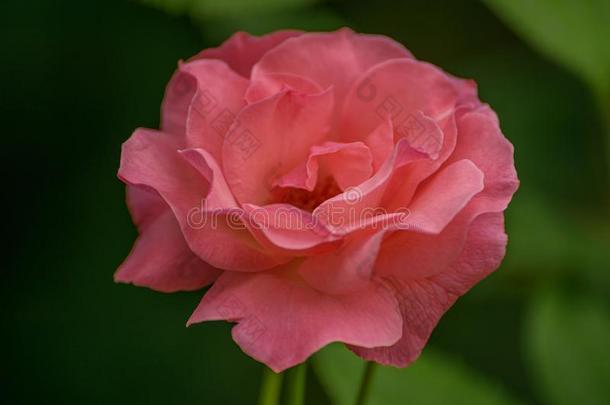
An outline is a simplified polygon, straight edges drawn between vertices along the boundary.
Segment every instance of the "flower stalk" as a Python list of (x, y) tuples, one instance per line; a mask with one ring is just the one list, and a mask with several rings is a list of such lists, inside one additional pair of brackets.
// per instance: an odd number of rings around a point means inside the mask
[(259, 397), (258, 405), (279, 405), (280, 401), (280, 396), (283, 377), (283, 374), (273, 372), (270, 368), (265, 367), (261, 389)]
[(366, 364), (363, 377), (362, 378), (356, 400), (356, 405), (365, 405), (368, 396), (370, 391), (373, 375), (376, 368), (376, 363), (368, 361)]
[(306, 381), (307, 362), (306, 362), (290, 369), (287, 373), (287, 405), (304, 405)]

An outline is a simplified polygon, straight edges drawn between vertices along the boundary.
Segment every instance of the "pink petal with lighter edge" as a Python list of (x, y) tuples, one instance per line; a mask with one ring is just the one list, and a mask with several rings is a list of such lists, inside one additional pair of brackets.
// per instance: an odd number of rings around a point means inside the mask
[(348, 347), (365, 360), (374, 361), (386, 365), (405, 367), (417, 359), (436, 325), (447, 309), (464, 293), (498, 267), (504, 256), (507, 239), (504, 230), (503, 214), (499, 213), (488, 213), (478, 217), (472, 224), (463, 250), (455, 262), (444, 272), (431, 277), (423, 278), (393, 277), (386, 279), (385, 286), (399, 301), (403, 319), (403, 329), (402, 336), (398, 343), (372, 349), (352, 345)]
[(162, 214), (170, 208), (167, 205), (155, 190), (153, 189), (138, 186), (126, 185), (126, 202), (133, 221), (140, 232)]
[(401, 338), (402, 323), (398, 305), (392, 294), (374, 283), (370, 283), (368, 289), (362, 293), (333, 296), (321, 293), (310, 287), (294, 274), (294, 269), (285, 266), (276, 270), (257, 273), (224, 272), (206, 294), (190, 318), (188, 324), (212, 320), (226, 320), (238, 323), (232, 330), (233, 339), (248, 355), (266, 364), (277, 373), (304, 361), (312, 354), (329, 343), (339, 341), (363, 347), (391, 346)]
[(191, 101), (186, 119), (186, 133), (188, 146), (206, 149), (214, 158), (217, 162), (222, 163), (222, 146), (227, 135), (227, 131), (241, 109), (246, 105), (244, 97), (248, 84), (247, 80), (233, 72), (224, 62), (215, 60), (197, 60), (180, 65), (180, 71), (193, 75), (197, 80), (198, 85), (197, 90)]
[(470, 160), (461, 160), (451, 164), (430, 179), (421, 189), (409, 205), (410, 214), (407, 220), (410, 226), (409, 228), (419, 232), (436, 234), (441, 232), (448, 224), (484, 186), (484, 174)]
[(485, 174), (485, 187), (479, 198), (485, 202), (487, 211), (503, 211), (508, 205), (519, 184), (513, 158), (514, 150), (513, 146), (503, 135), (500, 129), (497, 117), (488, 106), (484, 105), (470, 112), (463, 113), (458, 121), (459, 139), (452, 157), (446, 161), (447, 166), (458, 159), (468, 159), (475, 163)]
[(335, 32), (327, 33), (306, 33), (298, 37), (289, 39), (265, 54), (252, 70), (252, 78), (253, 82), (268, 74), (281, 73), (305, 77), (315, 82), (323, 89), (334, 87), (338, 108), (342, 104), (344, 97), (355, 79), (371, 67), (390, 59), (399, 58), (412, 58), (412, 54), (400, 44), (384, 36), (357, 34), (347, 28), (343, 28)]
[(231, 70), (224, 62), (216, 60), (200, 60), (186, 63), (180, 62), (178, 68), (167, 85), (161, 109), (161, 131), (180, 135), (187, 134), (189, 146), (195, 147), (199, 146), (209, 149), (211, 153), (218, 154), (224, 137), (223, 129), (218, 123), (227, 113), (236, 114), (245, 104), (243, 98), (249, 82)]
[(251, 69), (260, 59), (263, 55), (289, 38), (296, 37), (302, 34), (302, 31), (290, 30), (282, 30), (258, 37), (245, 32), (237, 32), (217, 48), (212, 48), (204, 50), (191, 59), (219, 59), (224, 61), (235, 71), (244, 77), (249, 78)]
[(456, 106), (458, 94), (453, 84), (441, 70), (432, 65), (411, 59), (404, 58), (386, 61), (373, 67), (359, 76), (357, 80), (351, 87), (342, 110), (340, 130), (341, 141), (354, 141), (361, 140), (378, 127), (380, 123), (388, 119), (392, 120), (395, 141), (402, 138), (409, 139), (428, 128), (417, 119), (420, 113), (428, 119), (438, 123), (452, 113)]
[(469, 158), (485, 173), (483, 191), (474, 196), (467, 205), (439, 235), (430, 235), (408, 232), (396, 232), (384, 242), (378, 260), (378, 264), (385, 274), (401, 277), (428, 277), (445, 271), (462, 250), (471, 222), (482, 213), (502, 211), (510, 200), (518, 185), (513, 159), (513, 147), (501, 133), (495, 114), (486, 106), (464, 113), (458, 119), (460, 135), (454, 154), (446, 161), (445, 166), (452, 164), (458, 159)]
[(177, 137), (159, 132), (139, 129), (123, 145), (119, 178), (127, 184), (145, 186), (155, 189), (172, 210), (178, 221), (183, 234), (191, 250), (206, 262), (218, 268), (230, 270), (259, 270), (269, 268), (281, 263), (281, 259), (272, 257), (262, 251), (260, 247), (246, 230), (231, 229), (225, 222), (220, 221), (217, 227), (207, 223), (200, 227), (188, 222), (193, 210), (200, 209), (208, 194), (210, 186), (205, 177), (182, 158), (178, 150), (181, 146)]
[(220, 275), (221, 271), (204, 262), (191, 251), (185, 241), (178, 224), (172, 212), (168, 208), (164, 213), (155, 219), (141, 234), (135, 243), (130, 254), (117, 270), (114, 277), (117, 282), (131, 283), (163, 292), (197, 290), (211, 283)]

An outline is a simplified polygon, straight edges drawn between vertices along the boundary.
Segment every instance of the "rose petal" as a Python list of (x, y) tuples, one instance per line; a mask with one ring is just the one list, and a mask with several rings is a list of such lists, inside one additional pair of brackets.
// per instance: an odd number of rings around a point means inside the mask
[(212, 60), (199, 60), (180, 64), (167, 86), (161, 109), (161, 130), (168, 133), (183, 134), (187, 135), (190, 146), (195, 147), (204, 147), (216, 156), (219, 152), (226, 129), (222, 126), (223, 120), (228, 113), (235, 114), (245, 105), (244, 96), (248, 81), (235, 73), (222, 61)]
[(191, 250), (206, 262), (218, 268), (237, 270), (258, 270), (272, 267), (282, 262), (263, 252), (246, 230), (234, 230), (226, 223), (222, 221), (216, 224), (208, 223), (201, 224), (192, 222), (193, 210), (205, 210), (204, 203), (209, 193), (210, 185), (206, 179), (182, 157), (178, 151), (182, 146), (177, 137), (152, 130), (138, 129), (123, 145), (119, 178), (127, 184), (150, 187), (156, 191), (170, 207), (178, 221), (183, 234)]
[(144, 187), (127, 185), (126, 188), (126, 202), (133, 221), (140, 232), (144, 229), (162, 214), (170, 209), (167, 205), (155, 190)]
[(292, 74), (310, 79), (316, 83), (323, 89), (334, 86), (337, 106), (340, 106), (353, 81), (360, 75), (373, 66), (384, 61), (395, 58), (412, 58), (412, 54), (400, 44), (384, 36), (356, 34), (346, 27), (335, 32), (327, 33), (306, 33), (298, 37), (289, 39), (265, 54), (252, 70), (252, 78), (254, 83), (263, 76), (276, 73)]
[(324, 90), (318, 84), (304, 77), (292, 74), (284, 73), (269, 73), (264, 75), (261, 75), (251, 81), (250, 85), (246, 93), (245, 98), (248, 103), (253, 103), (272, 96), (286, 90), (291, 90), (299, 93), (308, 94), (319, 94)]
[(210, 211), (232, 208), (239, 208), (227, 184), (221, 169), (210, 153), (202, 149), (187, 149), (179, 151), (182, 155), (207, 181), (211, 185), (205, 200), (206, 209)]
[(373, 166), (374, 172), (377, 172), (387, 158), (391, 155), (394, 145), (393, 132), (393, 128), (391, 119), (387, 119), (382, 121), (364, 140), (365, 143), (369, 148), (371, 152), (373, 160)]
[(287, 91), (275, 96), (250, 105), (244, 108), (226, 138), (223, 149), (223, 167), (226, 178), (238, 202), (261, 205), (268, 204), (273, 181), (278, 177), (306, 159), (311, 146), (321, 142), (328, 134), (330, 115), (333, 103), (332, 92), (328, 91), (317, 95), (303, 95)]
[(370, 177), (372, 172), (372, 158), (368, 147), (363, 143), (359, 142), (347, 143), (326, 142), (320, 145), (316, 145), (311, 148), (309, 156), (304, 164), (299, 165), (285, 175), (279, 178), (274, 184), (275, 186), (301, 188), (309, 191), (313, 191), (320, 175), (333, 177), (342, 190), (361, 183)]
[(308, 212), (287, 204), (274, 204), (263, 206), (258, 206), (251, 204), (244, 204), (243, 206), (250, 229), (260, 243), (273, 250), (292, 255), (310, 255), (322, 252), (329, 249), (339, 239), (320, 223)]
[(248, 355), (264, 363), (278, 373), (306, 360), (310, 355), (331, 342), (340, 341), (363, 347), (390, 346), (400, 339), (402, 329), (401, 316), (397, 309), (397, 303), (391, 293), (372, 283), (365, 292), (333, 296), (321, 293), (310, 287), (295, 274), (292, 268), (284, 267), (277, 270), (254, 273), (224, 272), (206, 294), (189, 320), (188, 324), (211, 320), (226, 320), (239, 323), (232, 330), (233, 338)]
[(428, 159), (416, 161), (398, 168), (395, 172), (387, 188), (384, 204), (389, 210), (394, 210), (409, 205), (420, 185), (427, 179), (439, 171), (439, 169), (452, 153), (455, 147), (457, 136), (457, 130), (455, 122), (455, 114), (452, 114), (439, 122), (438, 126), (441, 130), (443, 134), (443, 144), (436, 159)]
[(298, 270), (305, 281), (310, 285), (320, 291), (330, 294), (342, 294), (355, 292), (368, 289), (377, 257), (385, 232), (381, 231), (374, 234), (358, 235), (347, 240), (343, 246), (339, 249), (306, 258)]
[(456, 299), (497, 268), (504, 256), (507, 239), (504, 230), (503, 214), (499, 213), (482, 214), (472, 223), (464, 249), (448, 270), (432, 277), (424, 278), (401, 278), (394, 277), (386, 279), (386, 288), (394, 294), (400, 302), (400, 306), (403, 317), (403, 335), (397, 344), (372, 349), (350, 345), (350, 349), (366, 360), (399, 367), (406, 367), (418, 358), (432, 331), (446, 310), (454, 303)]
[(473, 220), (482, 213), (476, 195), (468, 204), (440, 233), (436, 234), (413, 232), (406, 230), (398, 230), (386, 238), (380, 250), (376, 264), (376, 274), (383, 276), (395, 276), (399, 278), (407, 278), (428, 277), (445, 271), (449, 266), (460, 254), (464, 246), (468, 232)]
[(168, 209), (149, 224), (136, 241), (130, 254), (117, 270), (114, 277), (115, 281), (146, 287), (163, 292), (187, 291), (200, 289), (214, 281), (221, 272), (197, 257), (188, 247), (173, 213)]
[(445, 164), (448, 165), (459, 159), (468, 159), (474, 162), (485, 174), (484, 191), (477, 197), (485, 202), (486, 207), (481, 212), (502, 211), (506, 208), (519, 184), (514, 164), (514, 149), (512, 145), (503, 135), (500, 129), (497, 117), (493, 111), (487, 106), (483, 106), (472, 111), (464, 113), (459, 119), (458, 124), (459, 138), (454, 152)]
[(224, 61), (235, 71), (244, 77), (250, 77), (250, 72), (252, 68), (260, 59), (266, 53), (286, 40), (301, 35), (301, 31), (291, 30), (282, 30), (258, 37), (245, 32), (238, 32), (234, 34), (219, 47), (206, 49), (201, 52), (192, 59), (219, 59)]
[(427, 133), (430, 123), (422, 121), (421, 116), (426, 117), (426, 121), (440, 122), (454, 111), (458, 94), (453, 84), (441, 70), (432, 65), (411, 59), (404, 58), (391, 60), (378, 64), (359, 76), (358, 80), (352, 85), (346, 99), (341, 118), (340, 132), (342, 141), (360, 141), (389, 118), (393, 121), (394, 139), (431, 138), (438, 133), (435, 128), (432, 133)]
[[(427, 156), (411, 148), (405, 139), (398, 142), (394, 149), (392, 154), (378, 171), (369, 179), (356, 187), (351, 188), (336, 196), (325, 201), (314, 210), (314, 215), (336, 233), (349, 233), (355, 229), (362, 228), (363, 222), (369, 219), (371, 208), (374, 212), (377, 208), (384, 208), (380, 204), (389, 181), (396, 169), (414, 161), (427, 158)], [(391, 213), (385, 210), (386, 214)]]
[(410, 214), (407, 219), (409, 228), (420, 232), (436, 234), (441, 232), (448, 224), (484, 186), (484, 173), (469, 160), (460, 160), (449, 165), (424, 184), (409, 206)]

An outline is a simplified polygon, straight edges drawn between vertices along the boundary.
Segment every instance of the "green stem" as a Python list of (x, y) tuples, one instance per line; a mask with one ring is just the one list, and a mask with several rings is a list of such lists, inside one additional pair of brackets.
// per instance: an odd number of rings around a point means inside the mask
[(287, 371), (287, 397), (286, 397), (288, 405), (304, 405), (307, 363), (303, 363)]
[(361, 381), (358, 394), (356, 401), (356, 405), (364, 405), (365, 403), (371, 388), (371, 383), (374, 372), (376, 365), (374, 362), (367, 362), (365, 367), (364, 374)]
[(276, 373), (269, 369), (270, 368), (265, 367), (261, 389), (259, 397), (259, 405), (278, 405), (279, 403), (283, 374)]

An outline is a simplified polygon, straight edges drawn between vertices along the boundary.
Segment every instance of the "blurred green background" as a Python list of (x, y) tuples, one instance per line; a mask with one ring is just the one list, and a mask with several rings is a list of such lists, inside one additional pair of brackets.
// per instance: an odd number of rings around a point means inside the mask
[[(417, 57), (479, 82), (480, 97), (498, 111), (504, 132), (515, 145), (517, 167), (522, 184), (507, 213), (508, 251), (503, 267), (458, 301), (440, 322), (420, 360), (407, 370), (381, 369), (375, 377), (370, 404), (478, 404), (501, 403), (560, 404), (610, 404), (610, 152), (610, 2), (602, 0), (472, 1), (259, 0), (27, 1), (4, 0), (0, 8), (0, 86), (3, 141), (2, 154), (5, 208), (5, 255), (0, 284), (1, 332), (0, 402), (10, 404), (50, 403), (255, 404), (264, 367), (244, 355), (230, 338), (230, 324), (215, 322), (185, 328), (185, 322), (202, 293), (163, 294), (112, 282), (113, 271), (129, 251), (136, 234), (124, 203), (124, 187), (116, 178), (121, 144), (137, 126), (158, 127), (161, 94), (178, 60), (220, 42), (239, 29), (259, 34), (282, 28), (331, 30), (345, 25), (362, 32), (386, 34), (406, 45)], [(317, 355), (308, 373), (307, 404), (350, 404), (355, 393), (363, 363), (337, 345)]]

